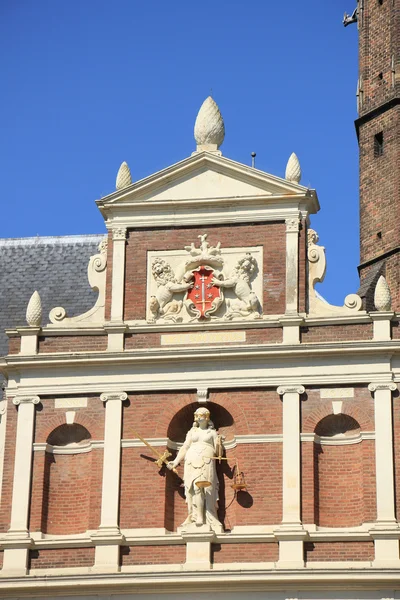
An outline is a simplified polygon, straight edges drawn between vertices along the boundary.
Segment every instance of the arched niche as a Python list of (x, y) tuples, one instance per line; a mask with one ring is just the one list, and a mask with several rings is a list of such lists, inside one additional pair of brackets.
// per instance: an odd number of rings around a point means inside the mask
[(42, 532), (49, 534), (66, 534), (83, 533), (88, 529), (89, 523), (90, 486), (91, 477), (92, 457), (91, 434), (83, 425), (75, 424), (63, 424), (54, 429), (48, 436), (45, 455), (43, 501), (42, 506)]
[(344, 414), (332, 414), (323, 418), (315, 427), (314, 456), (314, 500), (315, 522), (318, 526), (331, 527), (345, 527), (358, 526), (364, 522), (363, 464), (362, 441), (359, 423), (351, 416)]
[[(232, 414), (222, 406), (212, 402), (207, 402), (206, 404), (192, 403), (185, 406), (174, 415), (169, 424), (167, 431), (168, 438), (172, 445), (183, 443), (187, 433), (193, 425), (194, 419), (194, 413), (199, 407), (204, 406), (210, 411), (211, 419), (219, 433), (225, 436), (226, 441), (234, 439), (235, 424)], [(187, 509), (185, 501), (183, 480), (174, 473), (167, 471), (166, 475), (165, 498), (164, 525), (167, 530), (174, 532), (187, 516)], [(220, 521), (224, 523), (225, 513), (225, 491), (226, 479), (232, 477), (231, 469), (225, 460), (217, 467), (219, 482), (219, 507), (218, 514)], [(234, 457), (236, 448), (230, 452), (230, 456)], [(171, 450), (173, 455), (170, 460), (176, 456), (176, 450)], [(179, 471), (183, 473), (182, 466)]]

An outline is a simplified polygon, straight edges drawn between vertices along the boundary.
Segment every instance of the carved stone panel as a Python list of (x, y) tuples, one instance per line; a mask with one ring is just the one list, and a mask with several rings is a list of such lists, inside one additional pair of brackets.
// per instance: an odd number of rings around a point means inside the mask
[(149, 251), (147, 257), (147, 309), (146, 318), (148, 322), (166, 323), (177, 322), (206, 322), (212, 320), (228, 320), (259, 319), (262, 314), (263, 246), (232, 248), (221, 248), (221, 244), (213, 240), (214, 245), (207, 240), (207, 235), (201, 235), (199, 243), (192, 242), (184, 248), (170, 251)]

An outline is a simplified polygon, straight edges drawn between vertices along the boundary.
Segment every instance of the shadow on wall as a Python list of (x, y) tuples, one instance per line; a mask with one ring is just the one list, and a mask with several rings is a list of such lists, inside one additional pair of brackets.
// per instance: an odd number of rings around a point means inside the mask
[(360, 525), (365, 521), (364, 498), (364, 471), (363, 448), (365, 441), (361, 441), (359, 423), (349, 415), (342, 414), (336, 415), (331, 414), (321, 420), (315, 428), (315, 434), (320, 437), (314, 444), (314, 516), (316, 525), (328, 527), (347, 527)]
[(48, 448), (45, 453), (44, 464), (42, 511), (42, 519), (41, 528), (43, 533), (54, 534), (61, 534), (84, 533), (89, 527), (90, 486), (92, 455), (90, 441), (91, 437), (89, 431), (80, 424), (63, 424), (52, 431), (47, 440)]

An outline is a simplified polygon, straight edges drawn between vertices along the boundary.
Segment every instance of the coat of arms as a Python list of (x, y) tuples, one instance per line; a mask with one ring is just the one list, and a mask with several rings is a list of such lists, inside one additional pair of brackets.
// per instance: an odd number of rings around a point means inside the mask
[[(173, 270), (169, 263), (162, 258), (154, 258), (152, 265), (152, 273), (157, 286), (156, 294), (150, 298), (149, 307), (152, 316), (150, 321), (178, 322), (182, 321), (182, 311), (186, 311), (190, 320), (206, 320), (212, 318), (223, 318), (229, 320), (235, 318), (260, 318), (261, 307), (258, 298), (252, 290), (250, 281), (258, 267), (256, 259), (249, 252), (240, 258), (235, 267), (225, 276), (223, 272), (224, 264), (220, 243), (212, 247), (207, 240), (207, 234), (199, 235), (200, 243), (198, 249), (194, 243), (184, 248), (188, 257)], [(231, 288), (236, 297), (224, 298), (223, 288)], [(226, 308), (225, 312), (219, 316), (215, 314), (224, 303)]]

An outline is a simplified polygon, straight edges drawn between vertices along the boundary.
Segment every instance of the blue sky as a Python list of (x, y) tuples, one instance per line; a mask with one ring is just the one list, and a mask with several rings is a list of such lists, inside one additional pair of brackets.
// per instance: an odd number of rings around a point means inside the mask
[(197, 111), (211, 89), (225, 120), (226, 136), (221, 150), (225, 156), (250, 165), (250, 152), (257, 152), (256, 167), (282, 177), (291, 151), (298, 154), (303, 172), (302, 183), (317, 189), (321, 206), (321, 213), (312, 217), (312, 227), (319, 231), (320, 243), (326, 247), (328, 262), (326, 281), (317, 289), (333, 304), (342, 304), (345, 295), (358, 289), (358, 147), (355, 133), (357, 64), (357, 26), (342, 27), (343, 11), (352, 12), (356, 0), (309, 1), (288, 0), (278, 3), (265, 0), (240, 1), (228, 0), (195, 2), (150, 0), (141, 3), (135, 0), (3, 0), (0, 4), (0, 46), (3, 59), (2, 70), (0, 165), (2, 185), (0, 237), (101, 233), (106, 229), (93, 200), (113, 191), (118, 167), (126, 159), (135, 181), (190, 155), (195, 148), (193, 127)]

